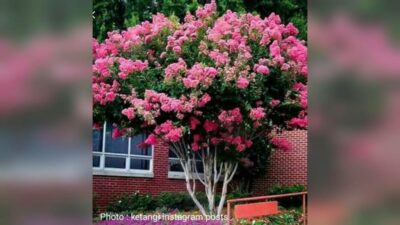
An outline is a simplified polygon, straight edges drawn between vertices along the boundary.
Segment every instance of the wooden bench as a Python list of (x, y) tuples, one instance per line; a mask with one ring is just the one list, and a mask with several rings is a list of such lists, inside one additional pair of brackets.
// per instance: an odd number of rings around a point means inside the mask
[(241, 218), (251, 219), (256, 217), (260, 217), (265, 216), (277, 214), (279, 213), (278, 208), (278, 202), (276, 201), (271, 201), (269, 202), (262, 202), (245, 204), (235, 205), (234, 207), (234, 211), (233, 215), (235, 219), (243, 219)]
[[(294, 193), (284, 194), (265, 196), (251, 197), (247, 198), (231, 199), (227, 201), (227, 225), (231, 225), (231, 207), (234, 203), (233, 214), (233, 220), (242, 219), (250, 219), (258, 217), (266, 216), (270, 215), (279, 214), (278, 205), (278, 201), (268, 201), (271, 199), (284, 198), (296, 196), (302, 196), (302, 210), (304, 218), (303, 224), (307, 225), (307, 219), (306, 200), (307, 192), (300, 192), (298, 193)], [(248, 203), (251, 201), (259, 201), (255, 203)], [(246, 204), (237, 204), (241, 202)]]

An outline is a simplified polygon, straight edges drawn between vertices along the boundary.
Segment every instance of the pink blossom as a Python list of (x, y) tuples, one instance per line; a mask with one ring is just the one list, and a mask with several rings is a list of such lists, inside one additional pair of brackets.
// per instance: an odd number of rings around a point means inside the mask
[(204, 107), (207, 103), (211, 101), (211, 96), (207, 93), (205, 93), (200, 99), (198, 105), (200, 107)]
[(168, 80), (178, 75), (182, 72), (182, 73), (186, 72), (186, 65), (185, 61), (181, 58), (179, 58), (177, 63), (175, 63), (169, 64), (165, 70), (165, 79)]
[(106, 100), (109, 101), (114, 101), (116, 96), (114, 92), (109, 92), (107, 93), (106, 94)]
[(167, 121), (163, 123), (155, 129), (156, 134), (160, 134), (169, 132), (170, 130), (174, 128), (174, 127), (171, 120), (167, 120)]
[(257, 72), (256, 70), (257, 73), (266, 74), (264, 75), (269, 74), (269, 70), (267, 66), (261, 65), (260, 64), (257, 68)]
[(157, 144), (157, 138), (154, 134), (150, 134), (144, 142), (146, 145), (153, 145)]
[(214, 145), (216, 145), (222, 141), (221, 138), (213, 137), (211, 139), (211, 143)]
[(252, 120), (260, 120), (264, 118), (266, 114), (265, 113), (265, 109), (261, 107), (259, 107), (251, 109), (249, 116)]
[(245, 78), (241, 77), (237, 80), (237, 84), (238, 88), (242, 88), (242, 89), (247, 87), (249, 85), (249, 81)]
[(285, 151), (289, 151), (293, 149), (293, 147), (291, 143), (286, 139), (288, 138), (280, 137), (274, 137), (271, 139), (271, 143), (277, 147), (275, 148)]
[(280, 104), (280, 100), (274, 99), (273, 98), (270, 102), (270, 104), (273, 108), (274, 107)]
[(122, 114), (126, 116), (129, 120), (133, 120), (131, 119), (135, 118), (135, 112), (133, 107), (130, 107), (122, 110)]
[(113, 59), (109, 58), (99, 58), (95, 60), (95, 64), (92, 67), (93, 72), (97, 73), (103, 76), (104, 77), (109, 77), (110, 75), (109, 67), (112, 65), (113, 61)]
[(200, 149), (200, 145), (199, 147), (198, 143), (195, 142), (191, 144), (191, 147), (193, 151), (198, 151)]
[(175, 128), (171, 130), (165, 135), (166, 140), (172, 142), (176, 142), (180, 140), (180, 139), (183, 135), (182, 128)]
[(226, 125), (230, 125), (234, 123), (238, 124), (242, 122), (242, 116), (239, 108), (234, 108), (236, 109), (228, 110), (229, 111), (222, 110), (218, 117), (219, 120)]
[(212, 121), (208, 120), (205, 121), (203, 126), (206, 132), (210, 132), (214, 131), (218, 129), (218, 124)]
[(209, 57), (213, 59), (215, 62), (217, 66), (221, 66), (226, 64), (229, 63), (230, 59), (228, 55), (228, 53), (224, 52), (226, 53), (221, 53), (217, 51), (212, 51), (209, 53)]
[(212, 15), (216, 12), (217, 6), (215, 0), (212, 0), (211, 3), (203, 5), (205, 6), (203, 7), (199, 7), (196, 11), (196, 16), (199, 18), (204, 18), (208, 17)]
[(174, 46), (173, 49), (174, 53), (179, 54), (181, 53), (181, 47), (179, 46)]
[(289, 125), (294, 126), (292, 127), (306, 128), (308, 125), (308, 121), (307, 116), (303, 118), (292, 118), (289, 123)]
[(202, 135), (198, 134), (194, 134), (193, 137), (194, 142), (199, 142), (203, 139)]
[(240, 144), (238, 145), (237, 145), (236, 149), (238, 152), (242, 152), (243, 151), (247, 148), (246, 147), (244, 144)]
[(120, 128), (114, 128), (112, 132), (112, 137), (113, 139), (123, 136), (125, 132), (124, 131), (119, 129)]
[(190, 129), (194, 130), (195, 128), (196, 130), (197, 125), (201, 124), (200, 123), (200, 121), (196, 118), (192, 116), (192, 117), (189, 118)]

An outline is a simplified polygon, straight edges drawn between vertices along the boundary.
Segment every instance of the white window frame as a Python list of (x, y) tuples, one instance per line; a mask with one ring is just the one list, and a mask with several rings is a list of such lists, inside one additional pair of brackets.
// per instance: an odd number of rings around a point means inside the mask
[[(106, 129), (107, 123), (105, 122), (103, 126), (102, 150), (101, 152), (92, 152), (92, 156), (100, 156), (100, 160), (99, 167), (92, 167), (93, 171), (93, 175), (115, 176), (136, 177), (154, 177), (153, 168), (154, 145), (151, 146), (151, 156), (139, 155), (131, 155), (131, 137), (128, 137), (128, 153), (126, 154), (105, 152), (106, 140)], [(125, 158), (125, 169), (115, 168), (105, 168), (105, 156), (120, 156), (121, 158)], [(130, 169), (131, 158), (136, 159), (144, 159), (149, 160), (149, 170)]]
[[(178, 161), (179, 164), (179, 158), (175, 157), (169, 157), (169, 152), (170, 150), (168, 148), (168, 178), (173, 179), (185, 179), (185, 175), (183, 171), (182, 172), (174, 171), (170, 171), (170, 160)], [(203, 173), (199, 173), (199, 175), (202, 179), (204, 176), (204, 174)], [(202, 160), (201, 159), (197, 159), (196, 162), (202, 162)], [(197, 180), (197, 177), (196, 178)]]

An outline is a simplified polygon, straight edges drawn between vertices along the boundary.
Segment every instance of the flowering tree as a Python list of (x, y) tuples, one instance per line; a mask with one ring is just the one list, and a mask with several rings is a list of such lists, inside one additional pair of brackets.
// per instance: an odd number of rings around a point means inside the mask
[[(298, 31), (291, 23), (283, 26), (278, 15), (273, 14), (264, 19), (251, 14), (239, 15), (228, 10), (223, 16), (216, 18), (216, 4), (213, 2), (197, 9), (196, 15), (187, 14), (182, 24), (174, 18), (168, 18), (161, 14), (154, 15), (151, 22), (147, 21), (121, 32), (110, 32), (104, 43), (93, 42), (93, 85), (94, 123), (106, 121), (114, 123), (113, 136), (132, 135), (145, 132), (149, 134), (143, 145), (152, 145), (160, 141), (167, 142), (179, 159), (185, 175), (187, 191), (202, 213), (220, 215), (225, 201), (228, 185), (233, 178), (239, 163), (254, 148), (290, 150), (291, 146), (288, 140), (276, 134), (284, 130), (307, 127), (307, 90), (306, 86), (307, 74), (307, 49), (304, 42), (296, 38)], [(202, 205), (196, 197), (196, 183), (201, 183), (208, 198), (208, 205)], [(196, 158), (200, 158), (203, 164), (203, 174), (197, 173)], [(222, 191), (220, 201), (216, 204), (215, 197), (218, 190)]]

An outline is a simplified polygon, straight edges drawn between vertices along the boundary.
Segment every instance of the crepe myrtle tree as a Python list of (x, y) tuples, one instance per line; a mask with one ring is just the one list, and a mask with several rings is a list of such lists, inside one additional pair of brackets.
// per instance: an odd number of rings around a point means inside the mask
[[(167, 143), (178, 158), (185, 174), (187, 191), (203, 215), (221, 215), (226, 198), (228, 185), (233, 178), (240, 162), (245, 163), (253, 149), (270, 149), (290, 150), (291, 144), (283, 137), (278, 134), (285, 130), (307, 128), (307, 49), (304, 42), (296, 38), (298, 31), (291, 23), (283, 25), (278, 15), (272, 14), (266, 18), (250, 14), (240, 15), (234, 12), (228, 11), (220, 17), (216, 17), (216, 3), (212, 2), (198, 8), (194, 16), (188, 13), (181, 24), (175, 17), (168, 18), (161, 14), (154, 15), (151, 21), (147, 21), (123, 31), (108, 32), (108, 37), (102, 44), (93, 39), (93, 69), (92, 82), (94, 127), (106, 120), (115, 126), (111, 136), (130, 135), (146, 132), (149, 136), (142, 145), (153, 145), (160, 141)], [(201, 205), (195, 194), (201, 188), (208, 197), (208, 205)], [(202, 161), (204, 173), (200, 174), (195, 164), (198, 159)], [(220, 191), (221, 199), (216, 203), (216, 193)]]

